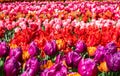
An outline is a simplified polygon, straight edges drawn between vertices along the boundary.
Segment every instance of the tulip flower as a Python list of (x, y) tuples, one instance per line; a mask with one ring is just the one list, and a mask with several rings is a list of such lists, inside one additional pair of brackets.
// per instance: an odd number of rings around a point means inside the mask
[(95, 62), (99, 63), (99, 62), (103, 61), (104, 57), (105, 50), (104, 46), (98, 46), (96, 52), (95, 53), (95, 57), (94, 58)]
[(21, 76), (36, 76), (36, 74), (35, 70), (30, 68), (31, 69), (27, 69), (23, 74), (22, 72)]
[(29, 47), (28, 51), (31, 57), (37, 56), (39, 51), (39, 50), (35, 43), (33, 42), (31, 42)]
[(55, 63), (59, 63), (61, 59), (61, 55), (59, 54), (56, 58)]
[(7, 59), (4, 64), (4, 68), (5, 76), (11, 76), (9, 75), (14, 76), (18, 76), (20, 65), (20, 63), (15, 59), (17, 58), (13, 57), (8, 59)]
[(39, 64), (38, 60), (34, 57), (30, 58), (26, 63), (26, 65), (25, 69), (28, 69), (29, 68), (34, 70), (35, 74), (38, 72), (39, 68)]
[(96, 51), (96, 47), (89, 47), (88, 46), (87, 51), (89, 55), (90, 56), (94, 56)]
[(59, 63), (57, 64), (56, 64), (50, 68), (45, 70), (43, 70), (45, 71), (41, 73), (40, 76), (51, 76), (49, 75), (56, 76), (66, 76), (67, 74), (67, 69), (63, 64)]
[(76, 72), (71, 72), (73, 73), (70, 73), (66, 76), (82, 76), (80, 74)]
[(25, 70), (20, 76), (28, 76), (28, 74)]
[(78, 41), (76, 44), (76, 47), (75, 51), (79, 53), (81, 53), (87, 50), (87, 48), (86, 44), (82, 41)]
[(66, 63), (68, 66), (77, 67), (79, 62), (81, 58), (81, 56), (76, 52), (70, 51), (72, 52), (69, 52), (66, 56)]
[(81, 61), (79, 63), (78, 67), (78, 71), (81, 76), (97, 76), (97, 68), (96, 64), (92, 59), (88, 58), (86, 59), (81, 59)]
[(106, 53), (107, 54), (115, 54), (113, 53), (117, 52), (117, 47), (115, 43), (113, 42), (108, 43), (105, 47)]
[(55, 54), (57, 50), (56, 43), (53, 39), (52, 41), (48, 42), (47, 41), (44, 47), (44, 52), (48, 55), (50, 56)]
[(111, 54), (106, 56), (106, 62), (109, 69), (109, 70), (114, 71), (120, 71), (120, 52), (115, 52), (117, 53)]
[(9, 53), (9, 47), (6, 42), (0, 42), (0, 57), (7, 56)]
[(107, 66), (106, 61), (100, 62), (100, 65), (98, 67), (99, 71), (104, 72), (108, 72), (109, 70)]
[(30, 58), (28, 61), (27, 60), (25, 67), (25, 71), (20, 75), (23, 76), (36, 76), (39, 70), (40, 66), (38, 65), (40, 65), (38, 61), (35, 57)]
[(15, 57), (17, 59), (15, 60), (21, 61), (22, 59), (22, 50), (19, 46), (18, 48), (11, 49), (10, 52), (10, 56), (9, 54), (10, 58), (12, 57)]

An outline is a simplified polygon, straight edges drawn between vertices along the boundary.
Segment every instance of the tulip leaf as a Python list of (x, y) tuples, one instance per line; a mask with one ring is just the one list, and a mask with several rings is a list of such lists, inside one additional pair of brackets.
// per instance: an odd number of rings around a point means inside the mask
[(46, 26), (42, 25), (42, 30), (45, 30), (45, 27)]
[(46, 54), (45, 60), (49, 60), (51, 58), (47, 55)]
[(103, 71), (102, 76), (105, 76), (105, 73)]
[(76, 50), (75, 49), (74, 45), (73, 47), (71, 47), (72, 50)]
[(80, 16), (79, 19), (79, 21), (82, 21), (82, 16)]
[(4, 63), (3, 60), (0, 60), (0, 69), (2, 67)]
[(8, 42), (12, 39), (10, 38), (13, 38), (14, 34), (14, 29), (10, 30), (6, 30), (4, 37), (4, 41)]
[(88, 18), (88, 22), (91, 22), (91, 18)]
[(0, 60), (0, 76), (4, 76), (3, 67), (4, 63), (3, 60)]

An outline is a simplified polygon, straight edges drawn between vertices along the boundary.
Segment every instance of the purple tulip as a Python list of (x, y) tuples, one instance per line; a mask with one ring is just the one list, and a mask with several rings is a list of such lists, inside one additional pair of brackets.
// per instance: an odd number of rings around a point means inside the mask
[(25, 70), (20, 76), (28, 76), (28, 74)]
[(108, 55), (106, 57), (107, 67), (108, 65), (109, 70), (114, 71), (120, 71), (120, 52), (116, 52), (116, 53)]
[(35, 75), (39, 70), (39, 64), (38, 60), (34, 57), (32, 58), (31, 58), (27, 61), (25, 69), (29, 69), (29, 68), (34, 70), (35, 72), (34, 71)]
[(61, 54), (59, 54), (56, 58), (55, 63), (59, 63), (61, 60)]
[(81, 53), (87, 50), (87, 48), (86, 44), (82, 41), (78, 41), (76, 45), (76, 47), (75, 51), (79, 53)]
[(41, 73), (40, 76), (66, 76), (67, 74), (67, 68), (61, 63), (57, 63), (59, 64), (56, 64), (49, 69), (43, 70), (45, 71)]
[(113, 53), (117, 52), (117, 47), (115, 43), (113, 42), (108, 43), (105, 47), (106, 53), (107, 54), (115, 54)]
[(56, 72), (54, 76), (66, 76), (66, 74), (65, 73), (57, 72)]
[(25, 75), (30, 76), (36, 76), (37, 72), (38, 74), (39, 68), (39, 64), (38, 60), (34, 57), (33, 57), (29, 59), (26, 64), (25, 68), (25, 72), (22, 74), (20, 75), (23, 76), (27, 76)]
[(69, 52), (66, 56), (66, 62), (68, 66), (70, 66), (77, 67), (79, 62), (81, 58), (81, 56), (76, 52), (70, 51), (72, 52)]
[(96, 64), (92, 59), (88, 58), (86, 59), (81, 59), (81, 61), (79, 63), (78, 68), (78, 72), (79, 72), (81, 76), (97, 76), (97, 68)]
[(29, 68), (20, 75), (22, 76), (36, 76), (36, 73), (34, 69)]
[(13, 56), (17, 59), (15, 60), (21, 61), (22, 59), (22, 50), (19, 46), (18, 48), (12, 49), (10, 51), (10, 55), (8, 56), (13, 57)]
[(46, 69), (39, 75), (42, 76), (54, 76), (55, 74), (55, 69)]
[(11, 57), (13, 58), (10, 58), (5, 61), (4, 68), (5, 76), (18, 76), (20, 64), (16, 59), (17, 58)]
[(9, 53), (9, 47), (6, 42), (0, 42), (0, 57), (7, 56)]
[(55, 54), (56, 53), (56, 49), (57, 49), (55, 40), (53, 40), (51, 41), (46, 43), (44, 47), (44, 52), (47, 53), (45, 54), (50, 56)]
[(37, 56), (38, 54), (39, 49), (38, 48), (34, 42), (31, 42), (29, 47), (28, 51), (31, 57)]
[(103, 61), (104, 57), (105, 50), (104, 46), (98, 46), (96, 52), (95, 51), (95, 55), (94, 59), (96, 63), (100, 63), (98, 62)]

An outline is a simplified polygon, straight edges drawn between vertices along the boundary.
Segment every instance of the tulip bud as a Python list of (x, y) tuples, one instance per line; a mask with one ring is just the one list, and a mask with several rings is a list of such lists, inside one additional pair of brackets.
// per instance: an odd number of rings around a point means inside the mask
[(92, 59), (88, 58), (86, 59), (82, 59), (79, 63), (78, 68), (78, 72), (79, 72), (81, 76), (97, 76), (97, 68), (96, 64)]
[(7, 56), (9, 53), (9, 47), (6, 42), (0, 42), (0, 57)]
[(45, 71), (41, 73), (40, 76), (66, 76), (67, 74), (67, 69), (62, 63), (58, 63), (56, 64), (49, 69), (43, 70)]
[(46, 43), (44, 47), (44, 52), (48, 55), (50, 56), (55, 54), (56, 52), (56, 43), (53, 39), (52, 41)]
[(66, 62), (68, 66), (70, 66), (77, 67), (79, 62), (81, 58), (81, 56), (76, 52), (70, 51), (72, 52), (69, 52), (66, 56)]
[(78, 41), (76, 45), (76, 47), (75, 51), (79, 53), (81, 53), (87, 50), (87, 48), (86, 44), (82, 41)]
[(10, 51), (10, 57), (14, 57), (13, 56), (17, 59), (15, 60), (21, 61), (22, 59), (22, 50), (19, 46), (18, 48), (12, 49)]
[(100, 63), (98, 62), (103, 61), (104, 57), (105, 49), (103, 46), (98, 46), (96, 52), (95, 53), (95, 57), (94, 58), (95, 62)]
[(25, 69), (26, 68), (27, 70), (27, 68), (31, 68), (35, 70), (37, 72), (39, 69), (39, 64), (38, 60), (34, 57), (31, 58), (27, 61)]
[(108, 55), (106, 57), (107, 67), (108, 65), (109, 70), (114, 71), (120, 71), (120, 52), (116, 52), (116, 53)]
[(107, 54), (115, 54), (113, 53), (117, 52), (117, 47), (115, 43), (113, 42), (108, 43), (105, 47), (106, 53)]
[(10, 58), (5, 61), (4, 68), (5, 76), (18, 76), (20, 64), (19, 63), (16, 59), (17, 58), (11, 57), (13, 58)]
[(61, 55), (59, 54), (56, 58), (55, 63), (59, 63), (61, 59)]
[(39, 49), (38, 48), (34, 42), (31, 42), (29, 47), (28, 51), (31, 57), (37, 56), (38, 54)]

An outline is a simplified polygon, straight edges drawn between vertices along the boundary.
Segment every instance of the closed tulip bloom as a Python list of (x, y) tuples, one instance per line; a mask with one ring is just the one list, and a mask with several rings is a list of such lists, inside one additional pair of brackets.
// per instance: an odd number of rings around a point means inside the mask
[(79, 62), (81, 58), (81, 56), (76, 52), (70, 51), (72, 52), (69, 52), (66, 56), (66, 62), (68, 66), (77, 67)]
[(120, 52), (117, 52), (112, 55), (112, 54), (106, 56), (106, 60), (108, 68), (110, 69), (108, 70), (115, 71), (120, 71)]
[(40, 64), (36, 58), (34, 57), (32, 58), (31, 58), (27, 61), (25, 69), (28, 69), (29, 68), (34, 70), (36, 74), (39, 70), (39, 64)]
[(5, 61), (4, 68), (5, 76), (18, 76), (20, 64), (19, 63), (16, 59), (17, 58), (11, 57), (13, 58), (10, 58)]
[(0, 57), (7, 56), (9, 53), (9, 47), (6, 42), (0, 42)]
[(18, 48), (12, 49), (10, 51), (10, 57), (14, 57), (13, 56), (17, 59), (15, 60), (21, 61), (22, 59), (22, 50), (19, 46)]
[(77, 72), (72, 72), (67, 75), (68, 76), (82, 76)]
[(62, 63), (58, 63), (56, 64), (49, 69), (44, 70), (44, 72), (41, 72), (43, 73), (39, 75), (42, 76), (66, 76), (67, 74), (67, 69)]
[(44, 47), (44, 50), (45, 54), (50, 56), (55, 54), (56, 53), (56, 49), (57, 49), (55, 40), (51, 40), (53, 41), (47, 42), (46, 43)]
[(72, 62), (73, 57), (72, 54), (73, 56), (73, 52), (74, 51), (70, 52), (66, 55), (66, 63), (68, 66), (72, 66), (72, 64), (73, 60)]
[(29, 68), (20, 75), (22, 76), (36, 76), (36, 73), (34, 69)]
[(96, 63), (98, 63), (102, 61), (103, 61), (104, 57), (105, 50), (104, 46), (98, 46), (96, 52), (95, 51), (95, 55), (94, 59)]
[(29, 47), (28, 51), (31, 57), (37, 56), (39, 51), (39, 49), (34, 42), (31, 42)]
[(78, 64), (82, 57), (77, 53), (75, 51), (73, 54), (73, 67), (78, 67)]
[(39, 75), (42, 76), (54, 76), (55, 74), (55, 69), (52, 70), (46, 69)]
[(92, 59), (88, 58), (86, 59), (81, 59), (81, 61), (79, 63), (78, 67), (78, 71), (81, 76), (97, 76), (97, 68), (96, 64)]
[(87, 48), (86, 44), (82, 41), (78, 41), (76, 44), (76, 47), (75, 51), (79, 53), (81, 53), (87, 50)]
[(55, 63), (59, 63), (61, 60), (61, 55), (59, 54), (56, 58)]
[(60, 72), (56, 72), (54, 76), (66, 76), (66, 74)]
[(105, 47), (106, 53), (107, 54), (112, 54), (116, 52), (117, 52), (117, 47), (115, 43), (113, 42), (108, 43)]
[(28, 76), (28, 74), (25, 70), (20, 76)]

